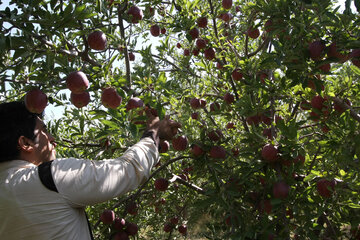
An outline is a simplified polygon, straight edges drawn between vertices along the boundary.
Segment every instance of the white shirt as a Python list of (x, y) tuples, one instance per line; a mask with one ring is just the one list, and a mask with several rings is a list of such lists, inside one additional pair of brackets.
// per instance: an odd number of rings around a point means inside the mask
[(37, 166), (26, 161), (16, 160), (0, 163), (0, 240), (56, 240), (89, 240), (90, 236), (87, 221), (85, 216), (84, 207), (112, 199), (134, 189), (149, 178), (151, 168), (158, 162), (159, 154), (156, 146), (151, 138), (146, 137), (130, 148), (120, 158), (98, 161), (85, 160), (72, 158), (68, 159), (57, 159), (52, 162), (51, 171), (58, 193), (48, 189), (40, 182)]

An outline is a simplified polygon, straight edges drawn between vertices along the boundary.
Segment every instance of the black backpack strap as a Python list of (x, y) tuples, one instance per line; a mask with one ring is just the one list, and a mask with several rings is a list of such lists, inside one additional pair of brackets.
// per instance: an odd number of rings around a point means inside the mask
[[(43, 185), (47, 188), (52, 191), (58, 192), (53, 179), (51, 171), (51, 165), (53, 161), (48, 161), (50, 162), (45, 162), (39, 165), (38, 167), (38, 171), (40, 179)], [(94, 238), (92, 232), (90, 223), (88, 219), (88, 217), (85, 211), (84, 210), (88, 226), (90, 235), (92, 240), (94, 240)]]
[(47, 188), (52, 191), (58, 192), (53, 179), (51, 171), (51, 167), (52, 161), (48, 161), (50, 162), (44, 162), (38, 166), (38, 171), (40, 179), (43, 185)]

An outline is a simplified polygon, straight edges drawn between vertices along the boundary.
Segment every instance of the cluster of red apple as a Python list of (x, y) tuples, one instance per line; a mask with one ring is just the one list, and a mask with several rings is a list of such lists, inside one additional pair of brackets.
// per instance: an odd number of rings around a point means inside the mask
[(101, 222), (104, 224), (108, 225), (112, 225), (112, 229), (116, 230), (115, 231), (112, 239), (117, 240), (129, 240), (129, 236), (134, 236), (138, 233), (138, 228), (137, 224), (127, 221), (123, 218), (121, 218), (115, 217), (115, 215), (114, 211), (106, 209), (101, 213), (100, 218)]
[(166, 28), (162, 27), (164, 28), (159, 28), (161, 27), (157, 24), (155, 24), (150, 27), (150, 32), (152, 36), (157, 37), (161, 34), (165, 34), (166, 32)]
[[(323, 40), (318, 40), (311, 42), (308, 47), (310, 58), (316, 62), (322, 61), (325, 55), (326, 54), (328, 58), (338, 62), (342, 63), (348, 60), (351, 60), (354, 65), (358, 67), (360, 67), (360, 49), (354, 49), (349, 53), (340, 50), (337, 46), (336, 42), (332, 42), (329, 46), (326, 46), (326, 42)], [(331, 67), (330, 63), (325, 63), (321, 65), (320, 64), (319, 68), (321, 71), (326, 73), (330, 71)]]
[[(178, 217), (172, 217), (169, 221), (164, 224), (163, 228), (164, 232), (170, 232), (175, 228), (178, 223)], [(178, 229), (179, 233), (183, 235), (184, 237), (187, 233), (187, 225), (183, 224), (181, 225), (179, 225), (177, 229)]]

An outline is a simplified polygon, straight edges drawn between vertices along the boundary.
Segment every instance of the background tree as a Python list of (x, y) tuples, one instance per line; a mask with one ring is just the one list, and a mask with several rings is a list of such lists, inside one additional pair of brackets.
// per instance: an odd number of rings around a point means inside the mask
[(144, 127), (144, 107), (149, 107), (162, 118), (167, 113), (183, 125), (182, 132), (171, 142), (162, 142), (161, 162), (153, 172), (152, 177), (137, 190), (117, 199), (87, 208), (97, 239), (173, 239), (181, 237), (195, 239), (359, 239), (360, 205), (359, 156), (360, 152), (359, 115), (358, 111), (360, 84), (359, 2), (346, 1), (344, 11), (339, 11), (336, 3), (328, 0), (235, 0), (176, 0), (170, 1), (148, 0), (96, 0), (67, 1), (47, 0), (13, 0), (9, 7), (0, 12), (1, 29), (0, 42), (0, 70), (1, 84), (0, 102), (25, 98), (28, 108), (40, 111), (43, 103), (64, 108), (64, 116), (59, 119), (48, 120), (48, 124), (58, 139), (58, 152), (63, 157), (73, 156), (95, 160), (120, 156), (126, 148), (137, 141)]

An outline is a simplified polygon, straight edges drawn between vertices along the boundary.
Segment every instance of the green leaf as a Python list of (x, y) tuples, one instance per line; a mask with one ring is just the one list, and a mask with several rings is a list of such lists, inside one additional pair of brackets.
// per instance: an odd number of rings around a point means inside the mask
[(102, 123), (108, 126), (112, 129), (118, 129), (118, 125), (114, 122), (109, 120), (101, 120)]

